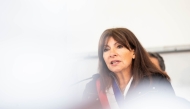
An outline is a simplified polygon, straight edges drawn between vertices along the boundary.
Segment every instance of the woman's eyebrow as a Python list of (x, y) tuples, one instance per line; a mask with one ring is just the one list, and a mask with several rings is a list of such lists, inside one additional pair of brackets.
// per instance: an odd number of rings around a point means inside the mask
[(121, 44), (118, 42), (116, 42), (114, 45)]
[[(118, 42), (115, 42), (114, 45), (114, 46), (121, 43)], [(109, 47), (109, 45), (105, 44), (104, 47)]]
[(110, 47), (107, 45), (107, 44), (103, 46), (105, 47)]

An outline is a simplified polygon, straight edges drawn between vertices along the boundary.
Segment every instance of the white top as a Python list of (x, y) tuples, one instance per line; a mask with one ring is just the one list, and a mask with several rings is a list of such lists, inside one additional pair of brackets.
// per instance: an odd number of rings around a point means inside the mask
[[(112, 86), (106, 91), (108, 93), (106, 93), (108, 100), (109, 104), (111, 109), (120, 109), (115, 98), (115, 97)], [(133, 79), (133, 77), (131, 77), (129, 82), (125, 88), (123, 96), (125, 97), (128, 91), (130, 86)]]
[(128, 91), (130, 86), (133, 79), (133, 77), (131, 77), (129, 82), (125, 88), (124, 92), (123, 96), (124, 94), (124, 98), (125, 97)]

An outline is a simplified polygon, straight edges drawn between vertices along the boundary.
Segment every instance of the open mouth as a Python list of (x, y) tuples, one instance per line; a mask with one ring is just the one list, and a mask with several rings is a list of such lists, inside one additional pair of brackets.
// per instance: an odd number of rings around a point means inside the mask
[(120, 61), (119, 60), (115, 60), (110, 62), (112, 63), (110, 64), (114, 65), (118, 64)]

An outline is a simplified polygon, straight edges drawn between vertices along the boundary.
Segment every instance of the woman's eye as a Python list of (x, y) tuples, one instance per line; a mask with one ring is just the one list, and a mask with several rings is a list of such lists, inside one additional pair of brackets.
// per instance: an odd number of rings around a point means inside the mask
[(117, 48), (123, 48), (123, 45), (118, 45)]
[(109, 50), (108, 48), (104, 48), (103, 52), (104, 51), (105, 52)]

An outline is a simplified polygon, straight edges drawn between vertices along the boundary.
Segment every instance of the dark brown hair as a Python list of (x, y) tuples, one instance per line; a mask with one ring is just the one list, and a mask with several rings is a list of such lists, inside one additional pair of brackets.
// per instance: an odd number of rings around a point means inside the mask
[(149, 56), (157, 59), (160, 67), (164, 72), (165, 70), (165, 65), (163, 57), (158, 53), (154, 52), (148, 52)]
[(142, 46), (136, 37), (129, 29), (123, 28), (112, 28), (104, 31), (101, 36), (99, 42), (98, 52), (99, 62), (99, 71), (101, 78), (103, 86), (104, 85), (103, 90), (104, 88), (104, 91), (110, 87), (112, 82), (112, 77), (109, 75), (112, 73), (108, 68), (103, 58), (103, 52), (106, 41), (109, 37), (113, 37), (116, 41), (124, 46), (128, 49), (130, 50), (133, 49), (135, 54), (135, 58), (134, 60), (133, 58), (131, 72), (132, 70), (133, 80), (136, 85), (137, 85), (140, 80), (145, 76), (151, 77), (152, 74), (156, 74), (157, 73), (162, 75), (168, 79), (169, 81), (170, 79), (170, 77), (164, 72), (156, 68), (150, 60), (148, 54), (144, 48)]

